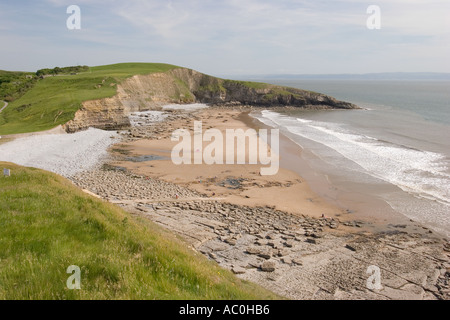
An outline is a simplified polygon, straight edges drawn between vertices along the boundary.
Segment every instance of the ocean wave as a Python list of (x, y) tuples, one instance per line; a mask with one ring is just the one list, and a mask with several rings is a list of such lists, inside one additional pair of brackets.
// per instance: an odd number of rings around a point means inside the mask
[[(447, 172), (449, 165), (448, 160), (444, 155), (403, 145), (396, 144), (395, 142), (383, 140), (366, 134), (361, 134), (338, 123), (324, 122), (286, 116), (272, 111), (263, 111), (261, 117), (294, 135), (293, 141), (297, 142), (295, 136), (313, 141), (333, 150), (343, 158), (354, 163), (360, 168), (361, 172), (395, 185), (407, 192), (423, 198), (440, 202), (450, 206), (450, 176)], [(342, 159), (336, 159), (336, 163), (342, 163)]]

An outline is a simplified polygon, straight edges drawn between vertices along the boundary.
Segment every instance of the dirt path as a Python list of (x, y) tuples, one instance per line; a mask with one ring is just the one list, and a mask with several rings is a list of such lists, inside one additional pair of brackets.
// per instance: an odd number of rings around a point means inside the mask
[(1, 102), (4, 102), (4, 106), (0, 109), (0, 113), (8, 106), (8, 102), (3, 101)]

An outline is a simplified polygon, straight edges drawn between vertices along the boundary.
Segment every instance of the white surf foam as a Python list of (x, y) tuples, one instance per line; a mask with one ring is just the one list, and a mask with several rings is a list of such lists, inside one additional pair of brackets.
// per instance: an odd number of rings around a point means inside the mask
[(262, 111), (262, 119), (268, 119), (272, 124), (279, 126), (298, 136), (314, 141), (334, 150), (346, 159), (350, 160), (359, 166), (363, 172), (393, 184), (408, 192), (413, 193), (417, 196), (442, 202), (450, 206), (450, 175), (446, 173), (449, 164), (444, 155), (428, 151), (414, 149), (380, 140), (375, 137), (359, 134), (348, 129), (339, 124), (289, 117), (270, 111)]

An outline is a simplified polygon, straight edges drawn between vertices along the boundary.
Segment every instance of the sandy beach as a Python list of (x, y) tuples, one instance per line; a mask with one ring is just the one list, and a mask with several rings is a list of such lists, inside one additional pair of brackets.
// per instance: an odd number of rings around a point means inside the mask
[[(171, 149), (179, 142), (174, 142), (167, 136), (165, 138), (149, 140), (144, 139), (122, 144), (120, 148), (129, 152), (130, 157), (149, 156), (163, 157), (163, 160), (153, 160), (140, 162), (122, 161), (113, 164), (124, 167), (136, 173), (157, 178), (185, 186), (203, 194), (220, 198), (224, 201), (240, 205), (255, 206), (273, 206), (277, 209), (294, 214), (306, 214), (316, 217), (338, 217), (343, 215), (342, 210), (326, 203), (311, 191), (303, 179), (297, 174), (281, 167), (277, 174), (264, 176), (260, 175), (261, 164), (225, 164), (221, 165), (213, 164), (187, 164), (175, 165), (170, 158)], [(225, 135), (225, 130), (240, 128), (246, 131), (250, 127), (241, 120), (242, 116), (241, 111), (231, 110), (218, 111), (214, 110), (205, 110), (196, 115), (202, 122), (204, 128), (217, 128)], [(172, 123), (167, 129), (167, 135), (171, 133), (172, 128), (184, 128), (193, 131), (193, 124), (190, 118)], [(248, 150), (246, 150), (246, 159), (248, 159)], [(232, 183), (237, 183), (233, 187)]]

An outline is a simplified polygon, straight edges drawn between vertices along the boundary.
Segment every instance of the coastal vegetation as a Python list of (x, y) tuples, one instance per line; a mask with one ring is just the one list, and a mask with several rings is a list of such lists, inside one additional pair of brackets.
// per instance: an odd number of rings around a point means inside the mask
[(64, 74), (71, 74), (73, 75), (80, 72), (85, 72), (89, 70), (89, 66), (69, 66), (71, 67), (67, 67), (59, 68), (61, 67), (56, 67), (52, 69), (47, 68), (38, 70), (36, 73), (37, 76), (53, 75)]
[(4, 71), (0, 70), (0, 99), (7, 102), (11, 102), (19, 98), (23, 95), (30, 89), (33, 87), (37, 79), (33, 73), (27, 72), (14, 72)]

